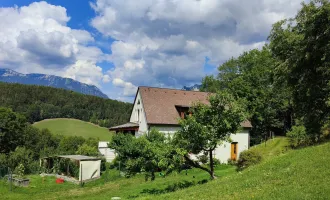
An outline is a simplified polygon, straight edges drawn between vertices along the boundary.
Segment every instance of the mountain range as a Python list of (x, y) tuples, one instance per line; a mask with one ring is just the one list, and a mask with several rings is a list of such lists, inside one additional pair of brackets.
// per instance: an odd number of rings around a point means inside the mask
[(60, 88), (68, 90), (71, 90), (79, 93), (96, 96), (104, 98), (108, 98), (108, 96), (103, 93), (102, 93), (100, 89), (93, 85), (90, 85), (76, 81), (70, 78), (65, 78), (57, 76), (52, 75), (38, 74), (34, 73), (30, 74), (25, 74), (19, 73), (13, 70), (7, 69), (0, 69), (0, 81), (4, 82), (13, 83), (17, 83), (31, 85), (35, 85), (48, 86), (56, 88)]

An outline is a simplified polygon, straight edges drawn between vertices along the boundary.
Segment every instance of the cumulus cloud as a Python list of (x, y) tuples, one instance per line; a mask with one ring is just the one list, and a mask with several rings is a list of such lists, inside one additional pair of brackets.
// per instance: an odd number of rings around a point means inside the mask
[(106, 81), (110, 78), (106, 75), (103, 75), (101, 67), (97, 66), (94, 62), (90, 61), (86, 61), (78, 60), (76, 63), (70, 66), (64, 71), (63, 76), (77, 80), (81, 82), (93, 85), (99, 86), (100, 81)]
[(259, 48), (264, 45), (272, 24), (278, 20), (294, 16), (300, 5), (301, 0), (286, 1), (266, 0), (241, 1), (235, 0), (200, 0), (190, 1), (174, 0), (170, 1), (156, 0), (128, 0), (124, 1), (118, 0), (97, 0), (91, 4), (97, 15), (91, 21), (91, 25), (105, 36), (110, 37), (116, 40), (111, 46), (112, 55), (108, 59), (114, 63), (115, 68), (107, 72), (113, 84), (122, 87), (125, 82), (134, 85), (149, 85), (167, 87), (180, 87), (201, 81), (204, 74), (205, 59), (208, 58), (210, 64), (217, 66), (227, 60), (253, 48)]
[(126, 82), (119, 78), (116, 78), (112, 80), (113, 85), (114, 85), (118, 87), (123, 88), (123, 95), (126, 96), (134, 96), (136, 92), (137, 88), (136, 86), (129, 82)]
[(65, 8), (60, 6), (51, 5), (45, 1), (31, 3), (29, 6), (0, 8), (0, 67), (10, 68), (25, 73), (34, 73), (34, 72), (51, 74), (73, 78), (79, 81), (90, 84), (99, 85), (102, 80), (107, 80), (104, 76), (102, 69), (96, 63), (105, 59), (101, 50), (95, 46), (91, 45), (95, 40), (91, 34), (85, 30), (73, 29), (67, 26), (67, 23), (70, 19)]

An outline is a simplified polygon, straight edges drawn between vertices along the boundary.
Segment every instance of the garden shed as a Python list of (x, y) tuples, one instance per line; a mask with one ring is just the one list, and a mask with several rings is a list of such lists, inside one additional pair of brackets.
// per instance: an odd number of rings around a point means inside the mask
[(57, 156), (47, 157), (40, 159), (40, 165), (45, 168), (47, 172), (55, 173), (60, 175), (64, 175), (69, 177), (73, 177), (80, 181), (86, 181), (99, 178), (100, 177), (101, 163), (101, 158), (87, 156), (81, 155), (59, 155)]

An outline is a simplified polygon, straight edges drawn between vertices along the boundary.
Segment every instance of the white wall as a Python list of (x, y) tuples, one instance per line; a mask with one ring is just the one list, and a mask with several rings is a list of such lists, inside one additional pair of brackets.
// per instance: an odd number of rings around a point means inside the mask
[(181, 128), (178, 126), (167, 126), (157, 125), (154, 125), (150, 126), (150, 131), (152, 128), (156, 128), (158, 131), (163, 133), (167, 136), (171, 136), (171, 137)]
[[(80, 161), (80, 168), (79, 181), (84, 180), (82, 181), (87, 180), (93, 178), (99, 177), (100, 175), (100, 170), (101, 160), (95, 160), (91, 161)], [(95, 170), (97, 172), (94, 174)]]
[[(235, 134), (231, 134), (232, 143), (233, 142), (237, 142), (237, 159), (238, 159), (241, 152), (248, 149), (249, 147), (249, 131), (245, 129), (246, 130), (239, 131), (241, 132)], [(224, 142), (224, 143), (220, 145), (215, 149), (214, 153), (215, 158), (219, 159), (221, 163), (226, 163), (229, 161), (227, 160), (231, 158), (231, 143), (227, 142)]]
[[(144, 111), (143, 104), (140, 93), (139, 91), (138, 93), (135, 100), (133, 108), (130, 119), (130, 122), (138, 123), (139, 125), (139, 129), (137, 133), (136, 132), (136, 137), (138, 137), (143, 134), (147, 132), (148, 130), (148, 128), (146, 120), (146, 116)], [(139, 111), (139, 120), (138, 117), (138, 109)], [(137, 103), (140, 102), (140, 104)]]

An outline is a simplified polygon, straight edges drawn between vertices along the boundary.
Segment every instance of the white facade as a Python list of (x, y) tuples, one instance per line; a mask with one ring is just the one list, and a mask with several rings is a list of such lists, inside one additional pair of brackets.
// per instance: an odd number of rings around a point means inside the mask
[(146, 119), (146, 116), (144, 111), (143, 104), (140, 93), (139, 91), (136, 97), (130, 119), (130, 122), (138, 123), (139, 124), (139, 128), (138, 132), (135, 133), (135, 136), (139, 137), (148, 131), (148, 127)]
[(80, 170), (79, 181), (82, 181), (91, 179), (100, 177), (100, 170), (101, 160), (92, 160), (90, 161), (80, 161)]
[[(243, 129), (245, 130), (241, 130), (239, 133), (233, 134), (232, 133), (230, 137), (232, 141), (233, 142), (237, 142), (237, 159), (238, 159), (241, 152), (245, 150), (249, 149), (249, 132), (247, 129)], [(214, 153), (214, 157), (218, 159), (222, 163), (227, 163), (230, 158), (231, 160), (231, 143), (227, 142), (224, 142), (224, 143), (220, 145), (215, 149)]]
[(172, 126), (168, 125), (170, 126), (162, 125), (152, 125), (154, 126), (150, 126), (150, 131), (152, 127), (153, 128), (154, 128), (158, 130), (158, 131), (163, 133), (167, 136), (173, 137), (172, 136), (181, 128), (178, 126)]
[(111, 162), (116, 156), (115, 151), (114, 149), (110, 149), (108, 146), (108, 143), (110, 142), (104, 141), (100, 141), (98, 145), (98, 149), (100, 154), (105, 157), (105, 158), (107, 162)]

